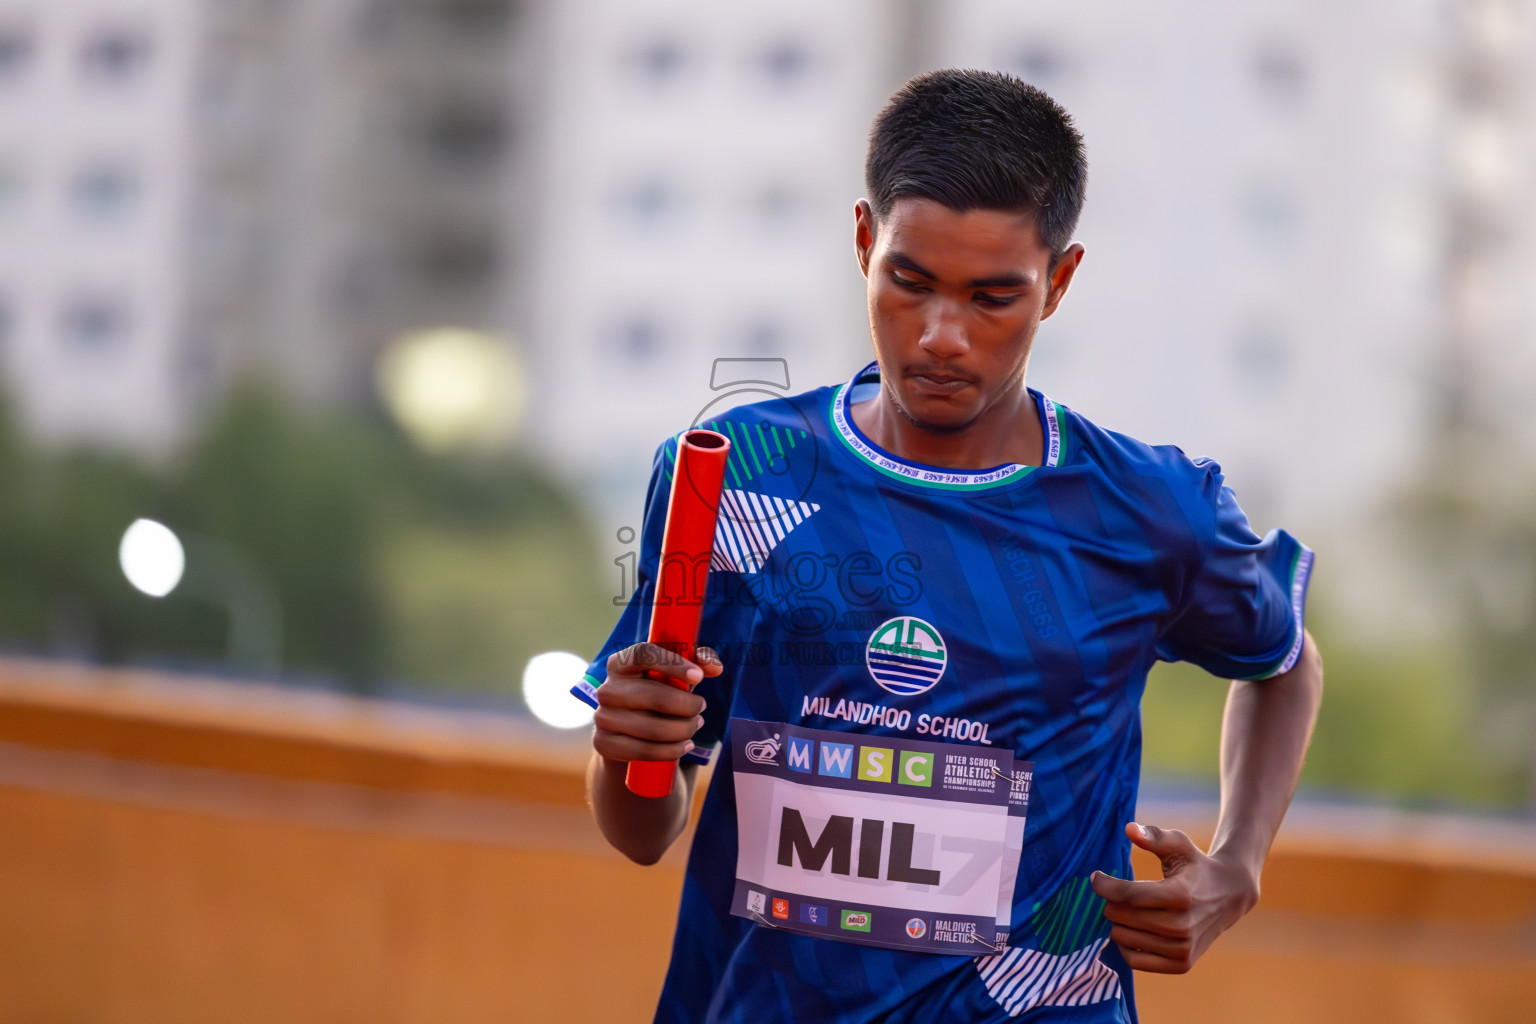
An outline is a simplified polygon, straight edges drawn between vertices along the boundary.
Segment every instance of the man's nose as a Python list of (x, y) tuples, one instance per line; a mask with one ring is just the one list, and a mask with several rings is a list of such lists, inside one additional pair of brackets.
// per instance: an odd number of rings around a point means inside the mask
[(919, 347), (934, 358), (944, 360), (964, 354), (970, 347), (962, 318), (944, 303), (937, 303), (929, 313)]

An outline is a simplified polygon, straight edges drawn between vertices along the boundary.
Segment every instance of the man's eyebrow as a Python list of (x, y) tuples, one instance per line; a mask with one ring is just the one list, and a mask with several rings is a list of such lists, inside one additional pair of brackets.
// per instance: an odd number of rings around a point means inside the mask
[(972, 288), (1015, 288), (1025, 286), (1028, 282), (1028, 278), (1022, 273), (1017, 271), (991, 277), (972, 280), (968, 286)]
[(937, 278), (934, 274), (901, 252), (887, 252), (884, 258), (887, 262), (930, 279)]
[[(973, 280), (968, 283), (969, 288), (1015, 288), (1027, 285), (1029, 281), (1025, 274), (1017, 271)], [(932, 280), (937, 276), (901, 252), (888, 252), (885, 256), (886, 262)]]

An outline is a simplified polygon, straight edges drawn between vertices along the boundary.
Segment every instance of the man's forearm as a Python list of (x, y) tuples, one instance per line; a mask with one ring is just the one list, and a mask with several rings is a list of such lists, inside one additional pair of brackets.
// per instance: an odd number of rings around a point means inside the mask
[(614, 847), (636, 862), (649, 865), (658, 861), (686, 827), (697, 765), (680, 764), (678, 770), (680, 777), (667, 797), (658, 799), (638, 796), (630, 792), (625, 785), (627, 762), (611, 760), (594, 753), (589, 763), (587, 775), (588, 797), (601, 832)]
[(1230, 689), (1223, 722), (1221, 746), (1221, 810), (1210, 855), (1244, 866), (1257, 886), (1262, 866), (1296, 787), (1321, 700), (1323, 680), (1322, 663), (1314, 642), (1308, 633), (1297, 665), (1287, 673), (1261, 681), (1235, 681)]

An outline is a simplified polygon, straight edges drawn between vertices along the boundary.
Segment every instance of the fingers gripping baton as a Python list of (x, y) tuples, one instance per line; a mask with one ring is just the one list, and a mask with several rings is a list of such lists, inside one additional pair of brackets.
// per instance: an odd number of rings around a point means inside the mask
[[(683, 434), (679, 441), (657, 575), (648, 641), (692, 661), (695, 651), (730, 442), (723, 434), (707, 430), (692, 430)], [(676, 771), (675, 762), (631, 761), (626, 774), (627, 789), (638, 795), (654, 798), (666, 797), (671, 791)], [(681, 679), (665, 678), (676, 687), (687, 688)]]

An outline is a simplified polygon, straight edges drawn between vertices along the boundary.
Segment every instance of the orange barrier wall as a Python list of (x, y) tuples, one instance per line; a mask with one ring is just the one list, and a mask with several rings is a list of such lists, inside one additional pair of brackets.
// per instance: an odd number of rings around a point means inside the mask
[[(681, 877), (680, 854), (644, 870), (608, 851), (581, 807), (582, 743), (512, 721), (331, 696), (22, 662), (0, 663), (0, 1021), (140, 1022), (648, 1021), (664, 967)], [(1282, 838), (1267, 870), (1263, 902), (1185, 978), (1138, 976), (1145, 1021), (1530, 1022), (1536, 1002), (1536, 850), (1521, 841), (1459, 845), (1411, 833), (1391, 841), (1334, 832)]]

